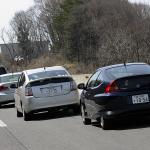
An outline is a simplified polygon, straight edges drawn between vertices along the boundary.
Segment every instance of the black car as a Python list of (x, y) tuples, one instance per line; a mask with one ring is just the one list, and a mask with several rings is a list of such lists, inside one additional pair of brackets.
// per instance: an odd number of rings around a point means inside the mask
[(126, 63), (120, 64), (100, 68), (91, 76), (86, 85), (82, 83), (78, 85), (78, 88), (83, 90), (81, 94), (80, 102), (81, 106), (81, 113), (83, 120), (83, 124), (91, 124), (92, 119), (99, 121), (103, 129), (106, 129), (110, 127), (110, 123), (113, 119), (126, 117), (131, 116), (146, 115), (150, 114), (150, 65), (143, 63)]

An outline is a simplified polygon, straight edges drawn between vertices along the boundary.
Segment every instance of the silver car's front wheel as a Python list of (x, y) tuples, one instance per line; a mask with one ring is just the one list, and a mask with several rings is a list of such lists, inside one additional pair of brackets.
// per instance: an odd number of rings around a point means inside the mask
[(23, 117), (23, 113), (19, 112), (17, 108), (17, 117)]

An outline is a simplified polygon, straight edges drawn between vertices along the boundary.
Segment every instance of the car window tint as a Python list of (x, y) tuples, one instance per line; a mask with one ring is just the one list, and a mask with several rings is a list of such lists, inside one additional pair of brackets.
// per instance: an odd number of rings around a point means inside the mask
[(22, 75), (20, 75), (18, 79), (18, 87), (20, 87), (20, 84)]
[(22, 79), (21, 84), (23, 85), (25, 82), (25, 77), (24, 73)]
[(47, 71), (35, 73), (28, 75), (30, 81), (31, 80), (35, 80), (41, 78), (49, 77), (58, 76), (65, 76), (69, 74), (64, 70), (54, 70), (52, 71)]
[(22, 74), (19, 78), (18, 83), (18, 87), (22, 86), (25, 82), (25, 76), (22, 72)]
[(13, 74), (11, 75), (5, 76), (1, 76), (0, 79), (0, 83), (13, 82), (18, 81), (18, 78), (20, 74)]
[(105, 71), (107, 76), (111, 79), (113, 80), (119, 78), (130, 76), (139, 75), (146, 74), (150, 74), (150, 67), (149, 65), (141, 64), (135, 64), (135, 65), (119, 66), (111, 68), (110, 68)]
[(95, 87), (95, 83), (99, 74), (100, 74), (100, 71), (98, 71), (94, 74), (93, 75), (89, 80), (87, 84), (87, 86), (88, 88), (93, 87)]
[(101, 72), (98, 77), (95, 83), (95, 87), (101, 84), (103, 79), (102, 72)]

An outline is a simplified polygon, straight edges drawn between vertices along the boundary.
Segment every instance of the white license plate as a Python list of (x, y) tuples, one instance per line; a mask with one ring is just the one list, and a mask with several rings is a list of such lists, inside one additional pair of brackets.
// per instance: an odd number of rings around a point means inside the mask
[(55, 96), (60, 94), (61, 92), (61, 86), (57, 86), (53, 87), (49, 87), (43, 88), (40, 89), (42, 94), (46, 96)]
[(144, 94), (140, 95), (136, 95), (132, 96), (132, 100), (133, 104), (146, 103), (150, 102), (149, 101), (149, 97), (148, 94)]

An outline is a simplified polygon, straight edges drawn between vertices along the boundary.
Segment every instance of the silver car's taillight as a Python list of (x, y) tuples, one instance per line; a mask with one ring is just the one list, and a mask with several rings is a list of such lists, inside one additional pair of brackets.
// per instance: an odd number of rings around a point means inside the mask
[(76, 81), (71, 81), (70, 83), (70, 87), (71, 91), (77, 90), (77, 86), (75, 82)]
[(30, 86), (26, 86), (25, 89), (25, 96), (33, 96), (32, 88)]

